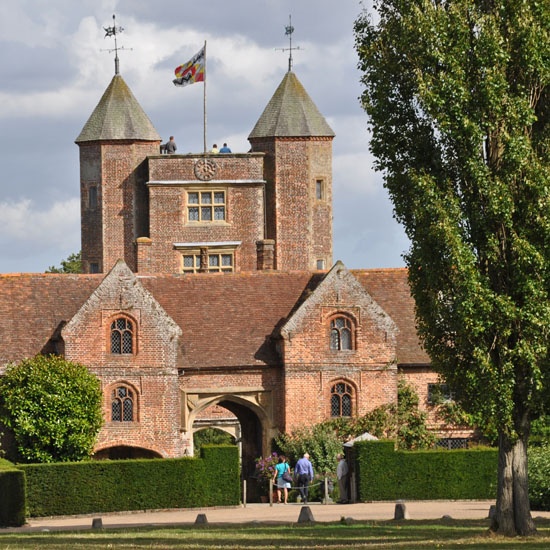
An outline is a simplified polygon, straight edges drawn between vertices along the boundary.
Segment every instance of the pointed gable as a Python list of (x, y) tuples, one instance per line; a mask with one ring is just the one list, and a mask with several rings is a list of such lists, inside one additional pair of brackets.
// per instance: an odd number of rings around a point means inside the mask
[(79, 143), (104, 140), (126, 140), (161, 141), (159, 134), (123, 79), (120, 75), (115, 75), (92, 114), (87, 121), (75, 142)]
[(305, 326), (311, 323), (312, 312), (322, 307), (330, 308), (335, 311), (351, 307), (360, 311), (362, 316), (367, 316), (378, 330), (387, 334), (387, 339), (394, 342), (398, 331), (397, 325), (393, 320), (373, 299), (363, 286), (359, 282), (346, 268), (342, 262), (338, 261), (326, 275), (324, 279), (311, 294), (296, 310), (289, 318), (281, 329), (281, 335), (286, 339), (293, 333), (302, 331)]
[(249, 140), (258, 138), (273, 137), (334, 137), (335, 134), (317, 108), (301, 83), (293, 72), (288, 71), (266, 107), (249, 136)]
[(89, 362), (97, 367), (108, 363), (110, 354), (109, 329), (114, 319), (123, 316), (133, 320), (137, 336), (135, 353), (140, 357), (134, 363), (149, 367), (160, 366), (174, 367), (176, 365), (178, 340), (181, 335), (181, 329), (162, 307), (149, 291), (145, 289), (134, 273), (130, 270), (123, 260), (119, 260), (105, 277), (101, 283), (62, 330), (67, 358), (78, 357), (84, 348)]

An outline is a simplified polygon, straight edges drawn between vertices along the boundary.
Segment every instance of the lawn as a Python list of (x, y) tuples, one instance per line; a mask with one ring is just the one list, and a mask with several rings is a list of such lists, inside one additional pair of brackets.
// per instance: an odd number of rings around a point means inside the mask
[(536, 520), (539, 536), (528, 539), (508, 539), (489, 535), (487, 520), (443, 520), (358, 522), (347, 525), (343, 523), (332, 523), (275, 525), (256, 524), (234, 525), (214, 525), (173, 527), (47, 532), (17, 533), (0, 533), (0, 550), (26, 549), (55, 550), (128, 548), (165, 550), (186, 549), (208, 550), (213, 549), (317, 549), (346, 550), (366, 548), (419, 549), (517, 549), (550, 549), (550, 520), (540, 519)]

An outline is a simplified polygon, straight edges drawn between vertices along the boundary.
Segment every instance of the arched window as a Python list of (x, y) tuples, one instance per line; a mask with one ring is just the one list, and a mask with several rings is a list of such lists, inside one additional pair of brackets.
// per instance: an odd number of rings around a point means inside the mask
[(134, 421), (134, 394), (130, 389), (124, 386), (119, 386), (113, 390), (111, 404), (111, 420), (114, 422), (130, 422)]
[(353, 391), (351, 385), (343, 382), (338, 382), (331, 387), (331, 417), (348, 417), (352, 415), (352, 401)]
[(116, 354), (133, 354), (133, 347), (134, 326), (132, 321), (126, 318), (122, 317), (115, 320), (111, 323), (111, 353)]
[(353, 350), (352, 328), (352, 324), (349, 318), (341, 316), (332, 319), (330, 323), (330, 349), (335, 350)]

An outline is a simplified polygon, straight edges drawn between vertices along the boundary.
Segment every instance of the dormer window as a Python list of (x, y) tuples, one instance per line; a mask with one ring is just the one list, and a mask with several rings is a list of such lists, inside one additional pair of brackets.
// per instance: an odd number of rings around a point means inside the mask
[(114, 320), (111, 324), (110, 340), (111, 346), (111, 354), (132, 354), (134, 351), (134, 323), (130, 320), (124, 317)]
[(353, 340), (352, 323), (349, 318), (342, 316), (334, 317), (330, 322), (330, 349), (339, 351), (346, 350), (353, 350)]

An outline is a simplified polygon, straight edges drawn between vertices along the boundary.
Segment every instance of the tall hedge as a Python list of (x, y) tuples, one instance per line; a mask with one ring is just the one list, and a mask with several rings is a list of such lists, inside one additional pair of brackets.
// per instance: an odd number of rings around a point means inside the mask
[(393, 442), (383, 441), (356, 442), (355, 449), (357, 460), (359, 498), (363, 501), (406, 499), (426, 500), (433, 499), (481, 499), (496, 498), (497, 449), (482, 449), (447, 451), (395, 451)]
[(25, 507), (26, 503), (25, 496), (25, 478), (24, 473), (20, 470), (16, 469), (14, 465), (5, 460), (0, 459), (0, 527), (19, 526), (25, 524)]
[(104, 512), (230, 505), (237, 505), (240, 499), (239, 465), (238, 450), (234, 445), (202, 448), (201, 458), (101, 461), (27, 465), (19, 466), (25, 473), (27, 481), (27, 507), (29, 516), (67, 515)]

